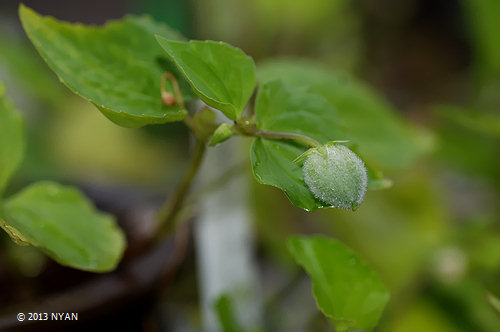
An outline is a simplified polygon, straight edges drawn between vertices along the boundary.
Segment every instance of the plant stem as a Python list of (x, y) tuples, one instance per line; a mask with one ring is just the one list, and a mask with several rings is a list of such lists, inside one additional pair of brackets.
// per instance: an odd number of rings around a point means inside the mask
[(276, 132), (257, 129), (255, 121), (255, 116), (250, 118), (243, 118), (235, 122), (235, 127), (236, 133), (247, 136), (260, 137), (269, 139), (282, 140), (292, 140), (305, 145), (309, 147), (316, 147), (321, 146), (321, 143), (310, 137), (304, 135), (292, 133), (282, 132)]
[(187, 114), (184, 119), (184, 121), (187, 127), (198, 137), (200, 136), (199, 131), (193, 119), (190, 114)]
[(174, 90), (175, 96), (175, 101), (178, 105), (184, 109), (185, 109), (185, 105), (182, 97), (178, 83), (176, 79), (173, 74), (169, 72), (166, 72), (162, 75), (160, 85), (161, 93), (167, 92), (166, 91), (166, 79), (170, 80)]
[(310, 137), (304, 135), (291, 133), (281, 132), (275, 132), (263, 130), (255, 130), (252, 136), (260, 137), (264, 138), (280, 140), (293, 140), (306, 145), (310, 147), (316, 147), (321, 145), (319, 142)]
[[(171, 83), (174, 91), (175, 96), (174, 103), (176, 103), (183, 109), (187, 109), (183, 99), (177, 80), (173, 74), (169, 72), (166, 72), (162, 74), (160, 82), (160, 92), (162, 96), (166, 93), (169, 93), (166, 89), (166, 82), (167, 78)], [(197, 129), (192, 117), (188, 113), (184, 119), (185, 124), (195, 133), (198, 134), (198, 129)], [(169, 106), (173, 106), (170, 103)]]
[(157, 215), (158, 225), (158, 235), (169, 234), (174, 231), (176, 227), (175, 220), (181, 210), (184, 201), (188, 193), (196, 174), (197, 174), (206, 150), (206, 143), (198, 139), (193, 153), (192, 158), (182, 180), (172, 195), (168, 198), (160, 209)]

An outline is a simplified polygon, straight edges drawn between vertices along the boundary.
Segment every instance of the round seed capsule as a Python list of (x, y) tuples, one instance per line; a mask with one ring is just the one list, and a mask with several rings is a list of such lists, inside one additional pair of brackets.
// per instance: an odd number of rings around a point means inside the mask
[(307, 156), (303, 166), (303, 173), (305, 182), (315, 198), (333, 207), (345, 209), (356, 209), (363, 200), (366, 191), (367, 183), (367, 173), (363, 161), (346, 146), (333, 142), (307, 151)]

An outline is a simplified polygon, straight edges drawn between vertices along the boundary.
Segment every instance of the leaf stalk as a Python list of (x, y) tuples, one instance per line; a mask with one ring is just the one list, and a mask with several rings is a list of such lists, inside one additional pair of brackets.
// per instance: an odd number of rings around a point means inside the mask
[(260, 137), (269, 139), (280, 140), (292, 140), (304, 145), (308, 146), (309, 148), (321, 146), (321, 143), (314, 139), (308, 136), (303, 135), (294, 133), (282, 132), (277, 132), (265, 130), (261, 130), (256, 127), (255, 120), (254, 118), (244, 118), (239, 121), (235, 122), (235, 128), (236, 132), (242, 135), (247, 136)]

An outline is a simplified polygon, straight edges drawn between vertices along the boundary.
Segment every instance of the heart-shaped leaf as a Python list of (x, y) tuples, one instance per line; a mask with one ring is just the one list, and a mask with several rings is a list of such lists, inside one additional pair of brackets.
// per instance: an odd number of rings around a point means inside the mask
[(48, 182), (40, 182), (30, 186), (3, 203), (0, 224), (16, 243), (31, 245), (39, 248), (60, 264), (83, 270), (95, 272), (106, 272), (115, 268), (121, 257), (125, 247), (125, 238), (123, 233), (117, 226), (112, 217), (96, 211), (92, 204), (76, 189)]
[(350, 329), (370, 330), (375, 327), (389, 298), (389, 293), (377, 275), (351, 250), (338, 241), (321, 236), (299, 236), (288, 239), (288, 248), (297, 262), (304, 268), (311, 277), (314, 297), (319, 308), (326, 316), (332, 320), (337, 331), (346, 331)]
[[(155, 40), (154, 34), (159, 34), (172, 39), (181, 39), (179, 35), (163, 25), (157, 24), (147, 17), (137, 17), (129, 16), (121, 20), (112, 21), (101, 27), (63, 22), (47, 16), (42, 16), (21, 4), (19, 12), (22, 23), (28, 36), (42, 57), (63, 83), (74, 92), (93, 103), (104, 115), (117, 124), (127, 127), (137, 127), (149, 124), (156, 124), (182, 120), (187, 113), (177, 105), (167, 106), (162, 103), (160, 92), (161, 74), (167, 70), (165, 66), (166, 56)], [(187, 98), (190, 90), (184, 90)]]
[(184, 42), (169, 40), (157, 35), (158, 42), (177, 65), (200, 98), (208, 105), (220, 110), (229, 118), (234, 120), (239, 118), (253, 92), (255, 85), (255, 66), (253, 60), (242, 51), (223, 42), (205, 41), (196, 41)]
[(23, 120), (20, 114), (16, 111), (14, 107), (4, 96), (5, 92), (4, 86), (0, 82), (0, 197), (7, 182), (23, 158), (25, 142), (24, 137), (24, 129)]

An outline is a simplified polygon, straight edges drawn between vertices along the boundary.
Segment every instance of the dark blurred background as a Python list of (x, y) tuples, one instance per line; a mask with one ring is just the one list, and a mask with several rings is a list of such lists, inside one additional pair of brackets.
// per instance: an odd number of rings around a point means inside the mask
[[(110, 19), (119, 18), (128, 13), (147, 13), (177, 29), (189, 38), (222, 40), (239, 46), (257, 60), (278, 55), (312, 57), (324, 63), (352, 71), (367, 79), (388, 95), (394, 103), (406, 110), (434, 101), (462, 101), (470, 95), (457, 79), (470, 71), (475, 55), (474, 47), (479, 46), (469, 23), (474, 23), (474, 13), (467, 12), (471, 6), (468, 1), (446, 0), (406, 0), (402, 1), (376, 0), (354, 1), (338, 0), (286, 1), (282, 0), (272, 1), (259, 0), (211, 1), (152, 0), (140, 1), (65, 1), (61, 0), (43, 1), (30, 0), (22, 2), (41, 13), (74, 22), (101, 24)], [(3, 30), (23, 35), (17, 17), (18, 1), (6, 0), (0, 4)]]

